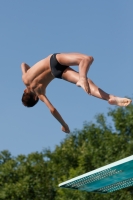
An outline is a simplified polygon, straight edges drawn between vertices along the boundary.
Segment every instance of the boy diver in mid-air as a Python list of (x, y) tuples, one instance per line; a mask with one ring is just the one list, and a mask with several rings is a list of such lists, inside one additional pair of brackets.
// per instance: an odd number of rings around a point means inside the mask
[[(93, 61), (94, 60), (92, 56), (90, 56), (78, 53), (55, 53), (57, 54), (52, 54), (38, 62), (30, 68), (26, 63), (22, 63), (21, 65), (22, 73), (22, 79), (26, 87), (23, 94), (22, 99), (23, 105), (27, 106), (28, 107), (32, 107), (37, 103), (39, 99), (44, 102), (49, 109), (53, 116), (61, 123), (62, 127), (62, 131), (69, 133), (70, 131), (68, 126), (59, 113), (46, 96), (46, 88), (52, 80), (53, 82), (54, 78), (56, 78), (63, 79), (67, 81), (75, 84), (80, 87), (81, 87), (89, 94), (95, 97), (108, 101), (108, 103), (112, 105), (123, 106), (128, 106), (131, 102), (131, 100), (127, 98), (123, 98), (108, 94), (101, 89), (96, 86), (91, 80), (87, 78), (87, 73)], [(69, 67), (71, 66), (75, 66), (76, 64), (79, 68), (79, 73)]]

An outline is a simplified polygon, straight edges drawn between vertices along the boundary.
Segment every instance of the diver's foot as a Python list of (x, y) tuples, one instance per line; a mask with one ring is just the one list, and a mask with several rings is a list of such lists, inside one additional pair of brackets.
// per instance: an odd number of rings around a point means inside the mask
[(90, 93), (89, 82), (88, 84), (87, 78), (83, 77), (80, 77), (78, 82), (75, 84), (79, 87), (81, 87), (86, 91), (84, 92)]
[(120, 106), (124, 106), (124, 107), (129, 105), (132, 101), (131, 99), (118, 97), (113, 96), (112, 95), (108, 101), (109, 104), (114, 105)]

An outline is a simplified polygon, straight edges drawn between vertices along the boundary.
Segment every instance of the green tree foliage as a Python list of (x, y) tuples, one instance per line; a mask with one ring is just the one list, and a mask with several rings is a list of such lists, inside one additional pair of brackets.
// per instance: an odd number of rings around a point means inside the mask
[(53, 200), (55, 195), (55, 190), (53, 186), (52, 181), (53, 177), (51, 176), (51, 172), (49, 168), (48, 169), (48, 164), (44, 159), (44, 155), (41, 153), (33, 153), (27, 156), (27, 157), (23, 155), (20, 155), (16, 158), (12, 158), (6, 159), (8, 161), (4, 162), (3, 161), (3, 157), (5, 160), (5, 156), (9, 153), (4, 151), (5, 152), (1, 152), (1, 161), (0, 170), (0, 200), (2, 199), (9, 200), (39, 200), (44, 200), (46, 199)]
[(133, 154), (133, 105), (131, 105), (126, 108), (116, 108), (113, 110), (109, 110), (108, 116), (112, 121), (111, 125), (106, 121), (106, 117), (102, 114), (96, 115), (96, 123), (84, 123), (82, 130), (76, 130), (65, 138), (65, 140), (61, 142), (59, 146), (57, 146), (53, 152), (47, 148), (40, 153), (36, 152), (28, 155), (29, 156), (20, 155), (17, 157), (12, 157), (8, 151), (4, 151), (0, 152), (0, 200), (71, 200), (117, 200), (133, 200), (133, 187), (128, 188), (108, 194), (98, 194), (58, 188), (58, 184), (74, 177), (85, 173), (124, 158)]

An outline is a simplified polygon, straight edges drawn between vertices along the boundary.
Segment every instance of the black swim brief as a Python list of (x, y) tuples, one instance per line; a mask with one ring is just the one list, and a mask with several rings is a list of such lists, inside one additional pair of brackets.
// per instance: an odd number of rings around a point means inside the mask
[(52, 55), (50, 59), (50, 63), (51, 71), (52, 75), (56, 78), (62, 79), (62, 75), (66, 68), (70, 67), (69, 66), (61, 65), (56, 58), (56, 55), (59, 53), (56, 53)]

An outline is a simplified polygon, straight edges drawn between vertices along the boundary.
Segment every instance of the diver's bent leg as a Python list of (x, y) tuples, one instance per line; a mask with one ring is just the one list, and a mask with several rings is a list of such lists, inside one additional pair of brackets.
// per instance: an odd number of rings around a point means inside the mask
[(89, 87), (87, 79), (87, 73), (89, 69), (91, 64), (92, 64), (93, 60), (94, 60), (92, 56), (87, 56), (86, 58), (82, 59), (79, 65), (79, 79), (77, 83), (75, 84), (79, 87), (81, 87), (88, 93), (90, 88)]
[[(130, 99), (118, 97), (115, 96), (107, 93), (100, 88), (95, 85), (92, 80), (88, 79), (87, 79), (89, 87), (89, 92), (86, 92), (89, 94), (100, 99), (102, 99), (108, 101), (108, 103), (112, 105), (125, 106), (129, 105), (132, 101)], [(78, 82), (79, 78), (79, 73), (69, 67), (64, 71), (64, 72), (62, 76), (63, 79), (69, 82), (76, 84)]]

